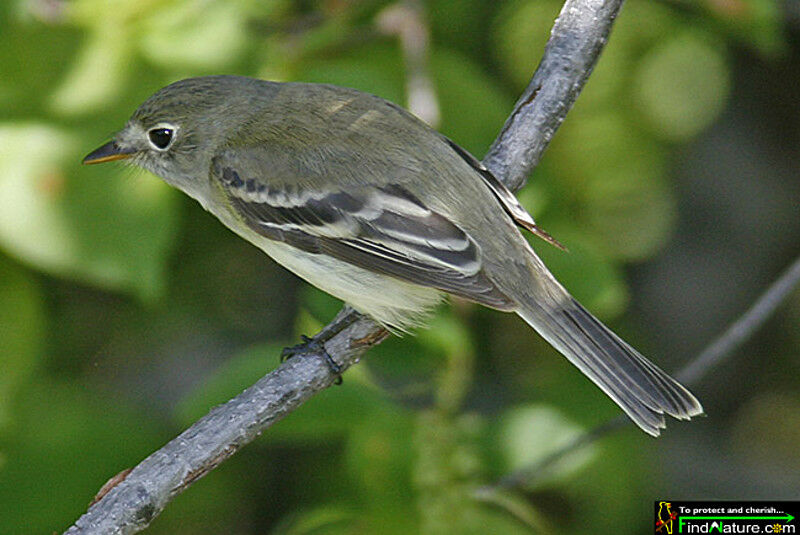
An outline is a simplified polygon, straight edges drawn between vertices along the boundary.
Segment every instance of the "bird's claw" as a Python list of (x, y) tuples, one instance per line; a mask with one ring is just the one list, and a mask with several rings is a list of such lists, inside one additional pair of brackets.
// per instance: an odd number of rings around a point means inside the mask
[(319, 349), (320, 344), (313, 339), (308, 337), (305, 335), (301, 335), (302, 343), (283, 348), (280, 355), (280, 362), (282, 363), (295, 356), (315, 351)]
[(325, 348), (323, 343), (316, 339), (301, 334), (302, 343), (296, 345), (284, 348), (281, 352), (280, 357), (280, 362), (282, 363), (296, 356), (308, 354), (321, 354), (325, 360), (331, 372), (337, 376), (335, 384), (339, 385), (342, 384), (342, 367), (338, 365)]

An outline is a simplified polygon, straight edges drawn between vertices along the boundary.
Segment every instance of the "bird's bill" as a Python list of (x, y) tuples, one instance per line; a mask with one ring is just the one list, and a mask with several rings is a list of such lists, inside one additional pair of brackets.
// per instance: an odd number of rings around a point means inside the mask
[(122, 148), (113, 141), (110, 141), (87, 155), (82, 161), (83, 164), (89, 165), (130, 158), (136, 151), (135, 149), (127, 148)]

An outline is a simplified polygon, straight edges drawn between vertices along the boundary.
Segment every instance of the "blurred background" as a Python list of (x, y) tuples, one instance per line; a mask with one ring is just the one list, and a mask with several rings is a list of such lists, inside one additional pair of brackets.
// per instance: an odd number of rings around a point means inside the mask
[[(5, 0), (0, 9), (0, 533), (58, 533), (74, 522), (106, 479), (146, 457), (215, 405), (236, 394), (277, 365), (279, 350), (331, 320), (341, 304), (302, 282), (229, 232), (196, 204), (150, 175), (115, 164), (82, 168), (80, 159), (121, 127), (138, 104), (164, 84), (189, 76), (218, 72), (354, 86), (408, 106), (479, 158), (484, 155), (537, 64), (560, 4), (557, 0), (434, 0), (416, 3), (369, 0)], [(690, 423), (673, 422), (658, 442), (630, 427), (570, 455), (514, 490), (476, 493), (477, 489), (539, 459), (618, 413), (617, 407), (515, 317), (459, 302), (441, 308), (428, 331), (383, 343), (346, 375), (343, 386), (325, 391), (176, 499), (148, 530), (153, 534), (559, 533), (644, 533), (651, 530), (653, 499), (799, 499), (800, 482), (800, 292), (796, 291), (759, 334), (693, 387), (709, 416)], [(640, 350), (672, 373), (683, 366), (745, 309), (800, 252), (800, 11), (796, 0), (628, 0), (598, 66), (520, 198), (540, 224), (570, 248), (568, 255), (537, 241), (534, 248), (575, 296)]]

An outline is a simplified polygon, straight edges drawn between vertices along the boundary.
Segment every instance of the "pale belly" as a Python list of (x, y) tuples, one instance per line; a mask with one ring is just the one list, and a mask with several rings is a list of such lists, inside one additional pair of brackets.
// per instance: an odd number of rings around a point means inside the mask
[(320, 289), (344, 301), (358, 311), (369, 316), (392, 331), (405, 331), (421, 324), (428, 312), (442, 300), (443, 293), (432, 288), (411, 284), (394, 278), (369, 271), (325, 255), (308, 253), (280, 242), (269, 240), (249, 229), (236, 230), (239, 235), (262, 250), (281, 265)]

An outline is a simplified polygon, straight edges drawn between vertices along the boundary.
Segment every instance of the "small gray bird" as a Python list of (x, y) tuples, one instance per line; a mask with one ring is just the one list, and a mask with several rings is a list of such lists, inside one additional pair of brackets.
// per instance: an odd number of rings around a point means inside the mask
[(608, 329), (571, 296), (551, 274), (520, 233), (519, 226), (558, 244), (539, 228), (510, 191), (470, 154), (396, 105), (372, 95), (336, 86), (300, 83), (275, 83), (237, 76), (210, 76), (182, 80), (163, 88), (143, 103), (113, 140), (85, 157), (84, 164), (124, 159), (155, 174), (192, 197), (227, 226), (293, 272), (393, 331), (404, 331), (420, 324), (446, 292), (499, 310), (517, 313), (616, 402), (641, 429), (656, 437), (665, 426), (664, 413), (683, 420), (703, 412), (697, 398)]

